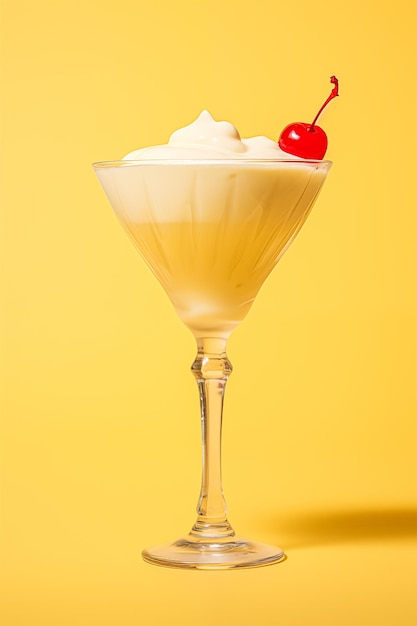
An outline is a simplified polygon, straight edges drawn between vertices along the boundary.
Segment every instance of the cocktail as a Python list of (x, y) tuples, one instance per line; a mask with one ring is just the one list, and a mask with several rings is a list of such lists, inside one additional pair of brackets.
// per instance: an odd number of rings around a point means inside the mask
[(282, 152), (275, 143), (263, 138), (241, 140), (234, 128), (224, 122), (216, 122), (205, 112), (195, 122), (166, 146), (141, 150), (120, 161), (95, 163), (95, 171), (117, 216), (144, 259), (164, 288), (180, 318), (197, 340), (197, 355), (191, 369), (199, 387), (202, 428), (202, 481), (196, 521), (189, 533), (175, 542), (145, 550), (142, 555), (146, 561), (156, 564), (184, 568), (216, 569), (259, 566), (277, 562), (285, 558), (282, 549), (238, 537), (229, 523), (221, 478), (221, 434), (223, 401), (225, 386), (232, 369), (226, 353), (227, 338), (247, 314), (261, 286), (305, 221), (332, 165), (328, 161), (298, 158)]

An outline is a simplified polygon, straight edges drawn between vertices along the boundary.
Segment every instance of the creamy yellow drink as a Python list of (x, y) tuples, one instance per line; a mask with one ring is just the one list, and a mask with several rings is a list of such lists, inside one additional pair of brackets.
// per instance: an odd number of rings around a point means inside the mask
[(228, 122), (216, 122), (206, 111), (192, 124), (174, 133), (167, 145), (142, 149), (129, 154), (123, 162), (97, 171), (108, 196), (122, 223), (168, 294), (180, 318), (197, 337), (214, 335), (226, 338), (245, 316), (265, 279), (305, 220), (326, 176), (328, 166), (322, 162), (303, 161), (281, 151), (275, 142), (264, 137), (241, 139), (236, 129)]

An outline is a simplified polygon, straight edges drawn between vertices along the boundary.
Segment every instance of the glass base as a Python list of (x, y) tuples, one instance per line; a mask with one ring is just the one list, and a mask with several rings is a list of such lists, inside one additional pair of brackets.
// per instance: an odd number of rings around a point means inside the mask
[(145, 561), (154, 564), (167, 567), (194, 569), (225, 569), (258, 567), (273, 564), (285, 560), (285, 554), (280, 548), (234, 536), (226, 539), (211, 539), (196, 538), (191, 534), (170, 544), (160, 545), (143, 551), (142, 556)]

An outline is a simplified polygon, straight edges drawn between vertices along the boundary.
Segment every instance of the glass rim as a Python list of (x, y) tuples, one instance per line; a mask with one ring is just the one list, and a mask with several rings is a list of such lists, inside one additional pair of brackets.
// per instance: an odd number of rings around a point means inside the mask
[(220, 159), (141, 159), (133, 160), (125, 159), (106, 161), (99, 161), (92, 163), (93, 169), (103, 169), (113, 167), (127, 167), (153, 165), (162, 165), (166, 166), (173, 165), (237, 165), (239, 166), (263, 164), (273, 165), (273, 164), (310, 165), (321, 165), (330, 166), (334, 163), (329, 160), (303, 159), (285, 159), (281, 158), (277, 159), (228, 159), (230, 158)]

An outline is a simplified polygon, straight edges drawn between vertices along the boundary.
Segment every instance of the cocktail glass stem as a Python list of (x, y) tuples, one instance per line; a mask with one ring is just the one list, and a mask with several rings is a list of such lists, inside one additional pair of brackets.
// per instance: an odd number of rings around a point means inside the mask
[(197, 509), (198, 517), (190, 533), (200, 538), (214, 539), (234, 536), (234, 532), (227, 519), (227, 507), (222, 486), (221, 453), (222, 419), (225, 386), (232, 371), (232, 366), (226, 354), (226, 339), (220, 338), (199, 338), (197, 342), (198, 352), (191, 369), (197, 381), (199, 390), (202, 432), (202, 478), (201, 491)]
[(189, 533), (171, 544), (165, 544), (144, 550), (142, 554), (145, 560), (154, 564), (176, 567), (207, 569), (217, 569), (260, 566), (277, 562), (285, 558), (283, 551), (279, 548), (248, 540), (236, 535), (227, 518), (227, 507), (222, 488), (221, 453), (222, 419), (225, 385), (232, 371), (232, 366), (226, 354), (226, 338), (203, 337), (197, 339), (197, 356), (191, 368), (199, 387), (202, 430), (202, 479), (200, 496), (197, 507), (197, 519)]

